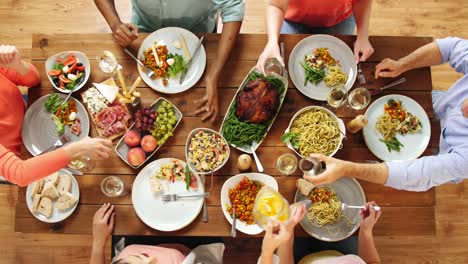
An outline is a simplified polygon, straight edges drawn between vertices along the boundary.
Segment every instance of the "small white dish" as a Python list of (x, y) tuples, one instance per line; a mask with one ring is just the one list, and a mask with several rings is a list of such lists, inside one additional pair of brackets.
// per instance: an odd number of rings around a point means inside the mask
[(75, 88), (73, 92), (75, 92), (81, 89), (87, 82), (89, 78), (91, 70), (91, 68), (89, 60), (85, 54), (81, 52), (75, 51), (66, 51), (54, 55), (48, 58), (45, 63), (45, 68), (47, 76), (51, 84), (52, 84), (54, 88), (63, 93), (68, 93), (72, 92), (71, 90), (65, 89), (63, 89), (57, 86), (53, 81), (51, 76), (49, 76), (48, 72), (53, 69), (54, 65), (57, 63), (57, 59), (60, 58), (63, 60), (67, 58), (70, 54), (74, 54), (78, 61), (83, 64), (84, 67), (85, 65), (85, 75), (83, 79), (81, 81)]

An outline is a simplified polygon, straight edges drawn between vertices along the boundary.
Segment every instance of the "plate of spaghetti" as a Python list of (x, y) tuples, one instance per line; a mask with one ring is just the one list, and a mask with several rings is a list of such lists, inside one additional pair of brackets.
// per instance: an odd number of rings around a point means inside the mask
[(356, 79), (357, 67), (353, 53), (349, 46), (341, 40), (335, 37), (327, 35), (312, 35), (302, 40), (296, 45), (291, 53), (288, 65), (291, 79), (298, 90), (306, 96), (312, 99), (326, 101), (327, 96), (331, 88), (338, 87), (344, 87), (349, 91), (353, 85)]
[[(199, 80), (203, 74), (206, 64), (206, 53), (202, 44), (198, 53), (189, 67), (188, 62), (194, 52), (199, 39), (196, 35), (186, 29), (175, 27), (166, 27), (158, 30), (147, 36), (140, 46), (138, 53), (138, 57), (147, 69), (153, 70), (154, 75), (150, 78), (145, 72), (145, 68), (137, 65), (140, 75), (146, 84), (156, 91), (164, 93), (173, 94), (182, 92), (194, 86)], [(187, 71), (187, 74), (182, 84), (178, 82), (183, 71)]]
[(278, 183), (274, 178), (268, 175), (259, 173), (243, 173), (230, 177), (223, 185), (221, 191), (221, 204), (224, 215), (230, 224), (232, 224), (232, 217), (231, 217), (233, 208), (235, 208), (236, 216), (236, 229), (244, 234), (255, 235), (260, 233), (264, 230), (254, 222), (253, 211), (256, 196), (263, 186), (267, 186), (277, 191), (278, 191)]
[(368, 119), (368, 124), (363, 130), (363, 136), (368, 147), (375, 156), (384, 161), (402, 161), (415, 159), (422, 155), (428, 145), (430, 138), (431, 128), (428, 116), (422, 107), (414, 100), (406, 96), (393, 94), (381, 97), (372, 104), (365, 113)]
[(308, 106), (298, 111), (292, 118), (289, 125), (281, 139), (286, 145), (300, 156), (306, 158), (311, 154), (321, 154), (329, 156), (333, 156), (342, 146), (342, 141), (345, 136), (346, 130), (343, 121), (330, 111), (325, 108), (317, 106)]
[(359, 183), (353, 178), (345, 177), (333, 183), (317, 187), (312, 190), (308, 197), (303, 195), (297, 190), (295, 197), (295, 202), (299, 202), (303, 201), (306, 205), (307, 213), (300, 224), (307, 233), (316, 238), (323, 241), (339, 241), (345, 239), (350, 236), (359, 228), (361, 219), (360, 211), (355, 209), (349, 209), (341, 210), (341, 203), (356, 205), (361, 205), (365, 204), (366, 200), (364, 192)]

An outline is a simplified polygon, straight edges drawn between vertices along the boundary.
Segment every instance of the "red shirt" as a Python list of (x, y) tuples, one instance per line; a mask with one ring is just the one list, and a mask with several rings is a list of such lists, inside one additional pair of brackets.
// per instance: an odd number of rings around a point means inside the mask
[(70, 161), (68, 156), (65, 151), (61, 149), (24, 161), (16, 156), (20, 153), (22, 142), (21, 133), (23, 120), (26, 107), (22, 96), (17, 85), (32, 87), (38, 85), (40, 82), (39, 74), (31, 64), (29, 70), (24, 76), (11, 69), (0, 67), (0, 175), (4, 177), (9, 181), (17, 184), (21, 186), (25, 186), (36, 180), (40, 179), (66, 166)]
[(331, 27), (341, 22), (349, 17), (353, 12), (352, 6), (354, 0), (288, 0), (288, 7), (284, 18), (289, 21), (303, 24), (312, 27)]

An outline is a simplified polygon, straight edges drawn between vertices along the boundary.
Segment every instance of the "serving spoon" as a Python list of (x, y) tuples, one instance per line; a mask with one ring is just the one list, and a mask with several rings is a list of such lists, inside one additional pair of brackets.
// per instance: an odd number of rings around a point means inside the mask
[(256, 163), (257, 168), (259, 172), (263, 172), (264, 170), (264, 169), (255, 151), (255, 146), (256, 148), (257, 144), (256, 142), (253, 142), (251, 148), (252, 153), (254, 157), (254, 159)]

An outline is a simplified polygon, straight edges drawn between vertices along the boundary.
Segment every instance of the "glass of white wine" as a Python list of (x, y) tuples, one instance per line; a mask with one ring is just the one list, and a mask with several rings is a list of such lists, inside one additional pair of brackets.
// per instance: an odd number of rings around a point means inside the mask
[(294, 173), (297, 168), (298, 162), (296, 156), (290, 153), (285, 153), (278, 157), (277, 161), (276, 162), (276, 167), (282, 174), (289, 175), (293, 173)]
[(356, 110), (361, 110), (365, 108), (369, 105), (371, 99), (371, 95), (369, 91), (365, 88), (361, 87), (357, 88), (356, 88), (350, 92), (348, 98), (348, 102), (351, 107)]
[(347, 90), (343, 87), (334, 87), (336, 88), (332, 88), (328, 94), (327, 99), (327, 101), (328, 105), (336, 110), (337, 109), (345, 104), (347, 99)]
[(108, 197), (114, 198), (115, 197), (121, 197), (126, 195), (127, 193), (127, 187), (125, 183), (121, 178), (114, 176), (109, 176), (105, 178), (104, 178), (101, 183), (101, 189), (102, 193)]
[(105, 73), (114, 73), (116, 70), (118, 66), (118, 62), (115, 56), (112, 52), (108, 51), (103, 51), (103, 52), (100, 56), (96, 57), (97, 62), (98, 60), (98, 65), (101, 71)]
[(85, 156), (81, 156), (73, 160), (69, 163), (68, 167), (84, 172), (89, 172), (93, 170), (95, 168), (96, 164), (96, 163), (90, 156), (84, 155)]

